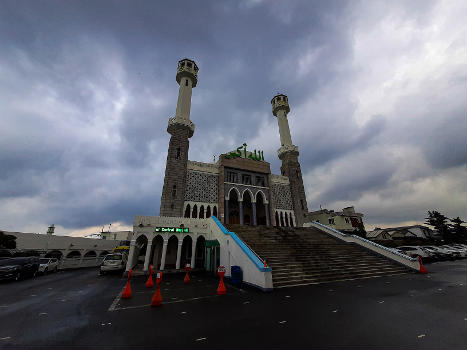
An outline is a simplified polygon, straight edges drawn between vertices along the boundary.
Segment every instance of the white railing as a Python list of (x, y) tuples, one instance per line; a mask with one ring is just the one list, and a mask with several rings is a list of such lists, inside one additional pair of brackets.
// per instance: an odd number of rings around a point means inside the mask
[(405, 266), (414, 270), (420, 271), (420, 265), (419, 261), (415, 258), (413, 258), (371, 241), (356, 235), (349, 235), (341, 232), (331, 227), (322, 224), (317, 222), (312, 222), (310, 223), (305, 223), (303, 227), (314, 227), (335, 237), (346, 242), (353, 243), (357, 244), (366, 248), (376, 253), (401, 264)]

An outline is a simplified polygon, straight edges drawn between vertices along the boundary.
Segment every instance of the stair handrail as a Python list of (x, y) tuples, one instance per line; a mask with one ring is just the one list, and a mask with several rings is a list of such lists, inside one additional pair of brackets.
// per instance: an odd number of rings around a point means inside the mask
[(262, 272), (272, 271), (272, 269), (267, 266), (265, 268), (264, 263), (265, 261), (247, 244), (234, 232), (229, 231), (215, 216), (211, 216), (211, 217), (225, 235), (230, 235), (239, 246), (246, 254), (258, 268)]
[(382, 249), (406, 259), (412, 261), (417, 261), (417, 259), (401, 253), (390, 248), (381, 245), (372, 241), (359, 236), (354, 234), (350, 235), (344, 233), (326, 225), (320, 223), (316, 221), (313, 221), (313, 223), (330, 230), (345, 237), (352, 237), (372, 245), (378, 248)]

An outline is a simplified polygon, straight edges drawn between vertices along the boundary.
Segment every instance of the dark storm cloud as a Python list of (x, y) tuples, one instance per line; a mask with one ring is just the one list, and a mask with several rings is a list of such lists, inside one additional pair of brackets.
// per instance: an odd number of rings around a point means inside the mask
[[(293, 140), (300, 148), (300, 158), (308, 192), (314, 193), (311, 203), (359, 200), (363, 194), (393, 186), (395, 179), (416, 181), (431, 174), (433, 169), (421, 166), (418, 171), (405, 171), (391, 154), (395, 148), (416, 147), (431, 167), (441, 170), (465, 164), (465, 105), (462, 98), (451, 91), (441, 98), (434, 84), (430, 89), (435, 96), (415, 94), (400, 99), (395, 112), (374, 108), (363, 122), (356, 117), (360, 104), (355, 81), (371, 74), (361, 62), (354, 62), (359, 53), (356, 44), (361, 27), (368, 26), (370, 33), (386, 16), (408, 22), (422, 32), (431, 25), (438, 2), (398, 2), (344, 3), (340, 1), (269, 2), (257, 1), (224, 2), (74, 1), (5, 1), (0, 4), (0, 158), (2, 166), (0, 178), (0, 228), (20, 229), (26, 222), (44, 226), (54, 222), (71, 229), (118, 221), (131, 225), (135, 214), (158, 215), (169, 136), (166, 131), (167, 121), (175, 112), (178, 90), (175, 76), (176, 62), (183, 57), (194, 58), (200, 68), (198, 85), (193, 91), (191, 117), (197, 128), (190, 142), (190, 159), (204, 161), (234, 148), (245, 141), (254, 147), (264, 149), (275, 173), (279, 172), (280, 163), (275, 153), (280, 144), (276, 119), (272, 116), (270, 100), (278, 92), (287, 93), (291, 102), (290, 122)], [(437, 74), (441, 82), (453, 78), (451, 86), (465, 86), (465, 75), (460, 78), (458, 70)], [(401, 54), (416, 52), (423, 43), (407, 42)], [(436, 102), (429, 108), (420, 108), (423, 99)], [(396, 202), (387, 217), (398, 217)], [(466, 46), (458, 41), (453, 49)], [(369, 52), (368, 63), (374, 59)]]

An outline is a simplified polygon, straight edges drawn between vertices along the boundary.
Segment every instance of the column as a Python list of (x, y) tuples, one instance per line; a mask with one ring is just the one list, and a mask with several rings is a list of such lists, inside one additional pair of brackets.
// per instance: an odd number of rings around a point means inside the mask
[(237, 202), (239, 203), (240, 223), (242, 226), (243, 224), (243, 202), (241, 201)]
[(253, 218), (253, 225), (255, 226), (257, 225), (257, 221), (256, 206), (256, 202), (252, 202), (252, 210), (253, 214), (252, 212)]
[(225, 210), (224, 217), (224, 222), (225, 224), (229, 224), (229, 201), (227, 200), (225, 200), (225, 207), (224, 212)]
[(148, 269), (152, 247), (152, 241), (150, 242), (148, 242), (146, 251), (144, 263), (143, 267), (143, 271), (147, 271)]
[(181, 252), (182, 248), (183, 240), (182, 241), (179, 237), (178, 245), (176, 261), (176, 268), (177, 270), (180, 269)]
[(270, 224), (270, 219), (269, 206), (268, 204), (264, 204), (266, 217), (266, 225), (269, 226)]
[(161, 259), (161, 263), (160, 270), (164, 270), (165, 265), (166, 255), (168, 240), (164, 240), (163, 243), (162, 255)]
[(191, 265), (192, 270), (195, 266), (195, 261), (196, 245), (196, 237), (192, 237), (192, 247), (191, 264)]

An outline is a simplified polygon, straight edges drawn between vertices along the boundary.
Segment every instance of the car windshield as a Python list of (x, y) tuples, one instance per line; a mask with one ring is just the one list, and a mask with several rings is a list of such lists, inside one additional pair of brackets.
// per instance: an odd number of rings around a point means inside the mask
[(122, 260), (122, 256), (121, 255), (111, 254), (109, 255), (107, 255), (104, 260)]
[(49, 263), (49, 259), (42, 258), (41, 260), (40, 258), (40, 264), (45, 264)]

